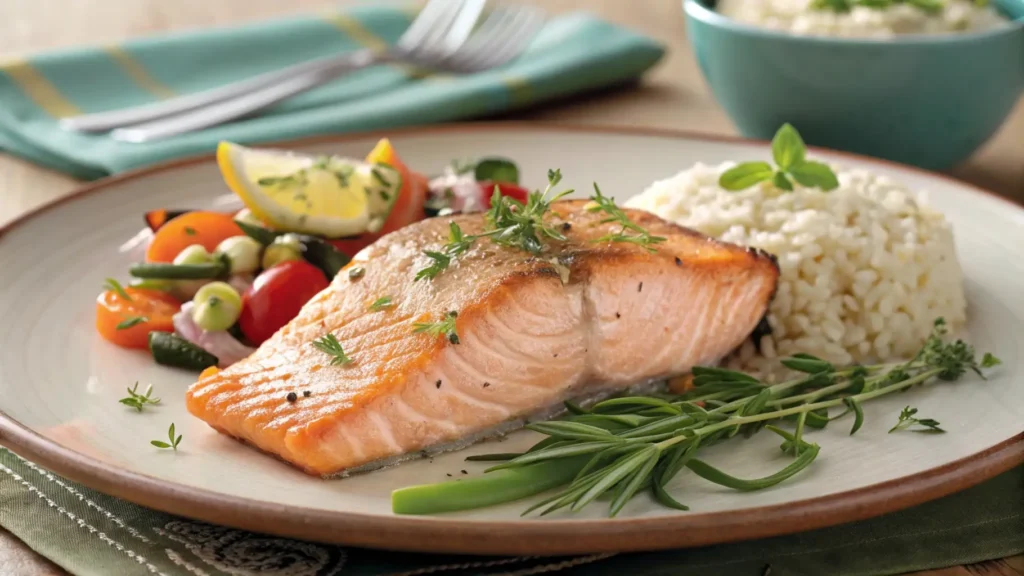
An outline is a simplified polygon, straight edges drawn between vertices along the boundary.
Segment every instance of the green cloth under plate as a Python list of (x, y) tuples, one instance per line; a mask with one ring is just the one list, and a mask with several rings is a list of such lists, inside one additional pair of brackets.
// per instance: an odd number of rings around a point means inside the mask
[(1024, 553), (1024, 466), (960, 493), (872, 520), (776, 538), (695, 549), (650, 553), (547, 558), (493, 558), (380, 552), (295, 541), (205, 524), (150, 510), (88, 489), (52, 474), (0, 447), (0, 524), (41, 554), (77, 576), (264, 576), (528, 576), (536, 574), (579, 576), (875, 576), (969, 563)]
[(413, 10), (382, 6), (364, 6), (338, 13), (302, 16), (230, 28), (187, 32), (132, 41), (121, 45), (55, 52), (0, 65), (0, 150), (82, 179), (92, 179), (171, 159), (212, 152), (220, 139), (255, 144), (309, 136), (443, 122), (486, 116), (556, 98), (622, 83), (638, 77), (661, 59), (664, 49), (653, 40), (585, 13), (563, 15), (548, 22), (523, 57), (502, 68), (470, 76), (426, 75), (398, 66), (375, 66), (346, 76), (280, 104), (250, 119), (147, 144), (121, 143), (106, 136), (64, 132), (59, 126), (59, 118), (154, 102), (167, 97), (199, 91), (319, 57), (367, 47), (380, 49), (397, 40), (414, 16)]

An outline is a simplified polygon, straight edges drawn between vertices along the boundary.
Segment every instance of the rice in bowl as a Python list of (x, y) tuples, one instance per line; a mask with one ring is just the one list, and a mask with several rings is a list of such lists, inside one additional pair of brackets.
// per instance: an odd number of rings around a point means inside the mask
[(761, 27), (803, 35), (887, 39), (909, 34), (936, 34), (990, 30), (1004, 25), (1008, 22), (988, 3), (971, 0), (937, 0), (933, 9), (927, 9), (910, 2), (902, 2), (879, 6), (870, 5), (866, 2), (849, 1), (795, 0), (718, 0), (716, 12), (737, 21)]
[(859, 169), (847, 170), (831, 165), (841, 185), (831, 192), (797, 186), (791, 193), (763, 183), (739, 192), (726, 191), (718, 185), (719, 176), (736, 163), (713, 166), (699, 164), (668, 179), (657, 181), (625, 205), (648, 211), (668, 220), (732, 243), (759, 248), (777, 256), (781, 272), (777, 293), (766, 317), (772, 333), (744, 344), (725, 364), (733, 368), (753, 371), (771, 380), (779, 376), (777, 358), (799, 353), (812, 354), (840, 365), (898, 359), (912, 356), (931, 332), (935, 318), (944, 317), (952, 329), (965, 324), (966, 312), (962, 272), (956, 256), (952, 229), (942, 214), (928, 207), (926, 199), (887, 177)]

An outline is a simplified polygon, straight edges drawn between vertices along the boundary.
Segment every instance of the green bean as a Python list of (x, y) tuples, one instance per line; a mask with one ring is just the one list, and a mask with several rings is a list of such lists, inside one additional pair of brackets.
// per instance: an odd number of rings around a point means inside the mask
[(485, 507), (517, 500), (567, 484), (573, 479), (589, 458), (584, 456), (489, 472), (481, 476), (439, 483), (414, 486), (399, 489), (392, 492), (392, 507), (395, 514), (432, 514)]

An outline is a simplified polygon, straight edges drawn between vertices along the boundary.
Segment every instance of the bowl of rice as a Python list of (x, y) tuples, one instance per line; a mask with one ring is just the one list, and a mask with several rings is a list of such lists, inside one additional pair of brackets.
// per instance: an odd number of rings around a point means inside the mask
[(776, 257), (780, 271), (778, 288), (763, 326), (724, 363), (728, 367), (755, 373), (768, 380), (779, 381), (789, 374), (780, 370), (778, 359), (800, 353), (810, 354), (839, 365), (866, 364), (911, 358), (928, 336), (939, 317), (955, 332), (966, 325), (967, 313), (963, 273), (957, 257), (952, 227), (943, 214), (930, 207), (926, 196), (890, 178), (864, 169), (826, 163), (836, 178), (829, 190), (790, 179), (786, 190), (769, 179), (741, 190), (724, 188), (722, 175), (737, 165), (734, 161), (711, 165), (698, 163), (672, 176), (655, 181), (640, 194), (627, 200), (626, 206), (650, 212), (666, 220), (728, 242), (762, 250)]
[(746, 138), (769, 139), (780, 124), (791, 121), (811, 144), (883, 158), (929, 169), (946, 169), (967, 158), (998, 130), (1024, 92), (1024, 3), (1020, 0), (994, 0), (990, 5), (969, 0), (928, 0), (924, 2), (881, 2), (883, 7), (861, 0), (684, 0), (688, 37), (705, 78), (717, 100)]

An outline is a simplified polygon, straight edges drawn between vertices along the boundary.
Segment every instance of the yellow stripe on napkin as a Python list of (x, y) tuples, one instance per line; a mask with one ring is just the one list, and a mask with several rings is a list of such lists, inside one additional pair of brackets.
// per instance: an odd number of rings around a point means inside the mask
[(530, 102), (533, 95), (532, 88), (529, 83), (525, 78), (517, 76), (504, 76), (501, 81), (509, 92), (509, 99), (512, 106), (524, 105)]
[(345, 14), (333, 14), (327, 17), (327, 21), (339, 29), (353, 40), (362, 46), (377, 51), (383, 51), (388, 49), (388, 43), (365, 27), (357, 20)]
[(40, 108), (53, 117), (61, 118), (73, 116), (80, 114), (80, 110), (60, 93), (55, 86), (26, 61), (20, 60), (0, 65), (0, 72), (6, 73), (22, 91)]
[(109, 46), (104, 49), (107, 53), (136, 85), (159, 98), (168, 98), (175, 95), (174, 91), (162, 83), (152, 77), (139, 62), (118, 46)]

